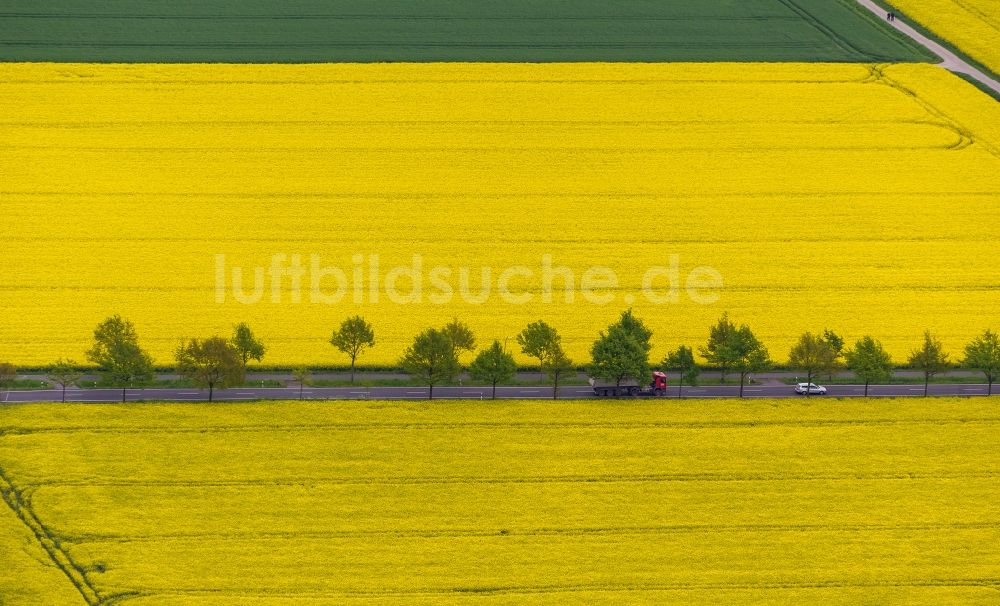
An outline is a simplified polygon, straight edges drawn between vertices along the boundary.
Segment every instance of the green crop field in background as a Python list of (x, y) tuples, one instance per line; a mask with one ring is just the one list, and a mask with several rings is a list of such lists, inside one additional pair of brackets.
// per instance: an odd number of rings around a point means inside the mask
[[(0, 577), (0, 603), (16, 603), (34, 580), (48, 604), (71, 604), (58, 596), (77, 585), (91, 604), (166, 605), (466, 604), (480, 606), (519, 604), (996, 604), (1000, 582), (1000, 507), (998, 496), (1000, 420), (995, 404), (983, 400), (934, 398), (866, 401), (813, 400), (558, 402), (352, 402), (231, 404), (27, 405), (0, 408), (0, 482), (9, 511), (0, 516), (0, 553), (17, 555), (20, 574)], [(66, 572), (57, 584), (40, 545), (47, 545)]]
[(119, 62), (275, 62), (490, 61), (533, 62), (574, 61), (924, 61), (932, 57), (849, 0), (518, 0), (495, 2), (460, 0), (296, 0), (282, 3), (269, 0), (188, 0), (165, 2), (74, 0), (7, 0), (0, 6), (0, 61)]

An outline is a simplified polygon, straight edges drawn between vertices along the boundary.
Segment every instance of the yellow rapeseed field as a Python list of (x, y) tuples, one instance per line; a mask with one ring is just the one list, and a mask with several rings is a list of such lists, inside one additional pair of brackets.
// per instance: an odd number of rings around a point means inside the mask
[(892, 4), (987, 67), (995, 73), (1000, 73), (1000, 45), (997, 40), (1000, 35), (1000, 3), (995, 0), (891, 0)]
[(51, 564), (51, 560), (32, 533), (6, 504), (0, 499), (0, 567), (0, 603), (22, 606), (66, 606), (86, 604), (72, 584), (60, 570)]
[[(11, 553), (36, 571), (15, 578), (0, 569), (0, 603), (22, 604), (13, 593), (33, 584), (54, 593), (72, 577), (96, 603), (116, 602), (153, 606), (371, 604), (567, 605), (572, 604), (995, 604), (1000, 576), (1000, 512), (996, 500), (1000, 460), (997, 406), (983, 399), (906, 399), (871, 401), (732, 400), (651, 402), (281, 402), (242, 404), (19, 405), (0, 407), (0, 473), (22, 499), (16, 509), (56, 541), (70, 574), (60, 580), (30, 538), (13, 528), (0, 534)], [(9, 507), (0, 503), (0, 525), (5, 525)], [(73, 604), (55, 594), (46, 604)]]
[[(542, 317), (562, 331), (571, 356), (583, 363), (595, 334), (629, 305), (654, 328), (654, 359), (679, 343), (698, 344), (724, 310), (756, 329), (780, 361), (799, 332), (829, 327), (852, 339), (871, 332), (902, 358), (929, 327), (953, 350), (987, 327), (997, 328), (1000, 291), (995, 264), (1000, 218), (1000, 106), (958, 78), (932, 66), (658, 64), (134, 65), (0, 64), (0, 238), (4, 273), (0, 301), (0, 358), (23, 364), (49, 363), (61, 355), (81, 360), (95, 323), (115, 312), (131, 318), (158, 361), (168, 364), (180, 337), (228, 333), (233, 322), (248, 321), (271, 347), (265, 363), (347, 363), (327, 342), (330, 330), (348, 315), (363, 314), (375, 325), (378, 344), (361, 363), (393, 363), (416, 332), (458, 316), (472, 325), (482, 341), (514, 336), (526, 324)], [(390, 298), (386, 285), (393, 267), (414, 265), (416, 255), (424, 285), (418, 301)], [(611, 298), (605, 305), (587, 301), (579, 282), (592, 265), (614, 270), (618, 286), (597, 290)], [(268, 271), (276, 255), (301, 261), (300, 289), (287, 274), (273, 288)], [(255, 267), (262, 273), (259, 301), (243, 303), (231, 287), (236, 272), (242, 272), (245, 300), (253, 300)], [(668, 268), (654, 278), (655, 303), (642, 292), (643, 278), (651, 267)], [(513, 266), (506, 282), (517, 300), (498, 296), (500, 274)], [(347, 293), (336, 301), (337, 270), (344, 271)], [(723, 286), (687, 292), (686, 280)], [(454, 289), (450, 298), (432, 282), (436, 276)], [(666, 287), (673, 273), (680, 287), (672, 299)], [(405, 275), (396, 282), (400, 296), (410, 294)], [(484, 268), (490, 272), (487, 297), (480, 292)], [(573, 301), (562, 291), (570, 272)]]

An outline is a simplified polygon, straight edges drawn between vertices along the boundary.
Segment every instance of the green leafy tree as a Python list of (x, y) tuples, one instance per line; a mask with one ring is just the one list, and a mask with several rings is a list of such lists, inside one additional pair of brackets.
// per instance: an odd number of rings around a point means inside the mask
[(555, 328), (541, 320), (529, 324), (516, 337), (517, 341), (525, 355), (538, 359), (540, 369), (545, 363), (545, 358), (551, 356), (556, 347), (561, 349), (560, 338)]
[(523, 353), (539, 360), (539, 368), (542, 374), (548, 377), (553, 386), (553, 399), (558, 398), (560, 381), (567, 375), (572, 373), (576, 370), (573, 360), (566, 355), (561, 343), (561, 338), (556, 329), (543, 321), (538, 321), (530, 324), (518, 335), (517, 339)]
[(645, 352), (633, 338), (619, 331), (613, 331), (606, 333), (602, 332), (600, 336), (591, 349), (591, 374), (596, 377), (613, 382), (618, 386), (627, 378), (641, 377), (645, 375), (648, 368), (648, 358)]
[(725, 383), (727, 375), (735, 366), (739, 358), (738, 354), (734, 349), (734, 345), (737, 339), (738, 330), (734, 323), (729, 320), (728, 313), (724, 313), (716, 324), (711, 327), (708, 342), (698, 350), (702, 356), (709, 364), (719, 368), (721, 375), (721, 381)]
[(567, 355), (558, 341), (550, 346), (542, 362), (541, 367), (551, 381), (553, 388), (553, 399), (558, 399), (560, 381), (564, 376), (573, 372), (576, 370), (573, 362)]
[(828, 380), (832, 381), (836, 372), (842, 367), (843, 363), (845, 342), (843, 338), (833, 331), (829, 329), (825, 329), (822, 336), (822, 341), (825, 342), (829, 349), (829, 356), (823, 369), (824, 373), (828, 376)]
[(652, 347), (651, 344), (652, 331), (646, 326), (642, 320), (636, 317), (631, 309), (629, 309), (622, 313), (617, 325), (628, 334), (633, 336), (642, 346), (648, 354)]
[(911, 366), (922, 371), (925, 380), (924, 387), (924, 396), (928, 396), (930, 379), (937, 374), (947, 369), (948, 365), (948, 356), (944, 351), (942, 341), (936, 339), (929, 330), (924, 332), (924, 340), (921, 347), (912, 351), (908, 361)]
[(209, 389), (209, 402), (214, 401), (214, 391), (242, 385), (245, 380), (245, 372), (240, 354), (230, 342), (218, 335), (203, 340), (191, 339), (179, 346), (175, 353), (178, 374), (192, 381), (197, 387)]
[(446, 336), (452, 348), (453, 355), (457, 361), (463, 352), (471, 352), (475, 350), (476, 344), (476, 339), (474, 333), (468, 325), (454, 318), (451, 322), (445, 325), (441, 332)]
[(343, 321), (340, 327), (332, 335), (330, 342), (333, 346), (351, 358), (351, 383), (354, 384), (356, 361), (364, 349), (374, 347), (375, 341), (373, 326), (360, 316), (354, 316)]
[(496, 399), (496, 388), (498, 383), (509, 381), (516, 374), (517, 366), (513, 356), (506, 351), (498, 340), (494, 340), (490, 347), (480, 351), (470, 366), (469, 372), (472, 378), (478, 381), (482, 381), (492, 385), (492, 399)]
[(759, 339), (753, 333), (748, 326), (744, 324), (737, 331), (731, 349), (735, 353), (733, 369), (740, 373), (740, 388), (739, 397), (743, 397), (746, 379), (749, 374), (761, 372), (774, 366), (767, 349)]
[(444, 330), (428, 329), (416, 336), (412, 345), (408, 347), (400, 361), (400, 365), (409, 374), (419, 379), (429, 387), (428, 398), (432, 400), (434, 385), (453, 380), (460, 370), (453, 343)]
[(599, 337), (592, 346), (591, 353), (592, 362), (591, 373), (595, 377), (614, 382), (618, 387), (626, 379), (644, 379), (650, 372), (648, 357), (651, 347), (650, 340), (652, 333), (641, 320), (635, 317), (631, 310), (626, 310), (618, 321), (610, 326), (606, 332), (601, 332)]
[(965, 346), (965, 357), (963, 363), (966, 367), (979, 370), (983, 372), (988, 383), (988, 395), (992, 395), (992, 387), (1000, 371), (1000, 336), (987, 329), (983, 334)]
[[(807, 384), (812, 384), (814, 376), (823, 371), (828, 370), (832, 360), (836, 354), (830, 343), (823, 336), (815, 335), (806, 331), (792, 348), (789, 354), (789, 366), (800, 369), (807, 373)], [(810, 389), (806, 389), (806, 397), (810, 395)]]
[(3, 401), (7, 400), (9, 390), (14, 386), (17, 375), (16, 367), (12, 363), (2, 362), (0, 365), (0, 390), (3, 394)]
[(51, 367), (47, 375), (47, 379), (61, 388), (61, 401), (65, 402), (67, 388), (78, 383), (82, 377), (82, 373), (78, 372), (76, 363), (71, 360), (65, 360), (60, 358)]
[(293, 369), (292, 374), (292, 381), (298, 383), (299, 387), (299, 400), (303, 399), (304, 391), (304, 387), (312, 384), (312, 374), (310, 369), (304, 366), (300, 366)]
[(122, 388), (122, 402), (126, 397), (126, 390), (130, 387), (144, 386), (153, 380), (153, 361), (151, 356), (139, 346), (137, 334), (132, 323), (117, 314), (100, 323), (94, 331), (94, 344), (87, 353), (87, 359), (97, 365), (106, 383)]
[(868, 397), (869, 385), (873, 383), (887, 382), (892, 378), (893, 366), (890, 354), (885, 350), (881, 342), (870, 336), (865, 336), (857, 341), (853, 349), (846, 352), (846, 358), (848, 366), (855, 374), (859, 378), (865, 382), (865, 397)]
[(669, 353), (661, 363), (661, 367), (666, 371), (674, 371), (679, 373), (678, 390), (678, 398), (682, 397), (682, 389), (685, 382), (692, 386), (697, 384), (697, 379), (700, 373), (700, 369), (695, 360), (692, 348), (682, 345), (675, 350)]
[(244, 370), (246, 370), (249, 360), (260, 362), (266, 353), (266, 346), (255, 335), (247, 323), (241, 322), (235, 326), (231, 340), (231, 344), (237, 352), (240, 358)]

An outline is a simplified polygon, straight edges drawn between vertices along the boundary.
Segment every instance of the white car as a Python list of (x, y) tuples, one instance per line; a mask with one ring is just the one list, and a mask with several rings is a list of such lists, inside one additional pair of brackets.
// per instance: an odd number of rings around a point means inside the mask
[(824, 395), (827, 393), (827, 389), (823, 386), (819, 386), (813, 383), (798, 383), (795, 387), (795, 392), (800, 395), (807, 393), (811, 395)]

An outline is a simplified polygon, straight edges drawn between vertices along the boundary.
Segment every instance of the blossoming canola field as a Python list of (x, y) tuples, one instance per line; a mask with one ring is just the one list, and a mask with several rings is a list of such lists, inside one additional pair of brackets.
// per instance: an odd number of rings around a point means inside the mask
[[(89, 602), (158, 606), (242, 604), (701, 604), (820, 603), (995, 604), (1000, 572), (1000, 512), (996, 503), (1000, 426), (995, 405), (980, 399), (901, 400), (874, 403), (757, 401), (587, 403), (581, 402), (414, 403), (300, 402), (258, 404), (34, 405), (0, 407), (0, 486), (17, 511), (53, 548)], [(12, 530), (0, 533), (0, 551), (20, 559), (22, 587), (37, 579), (33, 603), (70, 605), (70, 580), (54, 578), (46, 557), (29, 558), (36, 541)], [(10, 587), (2, 584), (0, 598), (22, 605)]]
[[(1000, 113), (995, 102), (945, 71), (922, 65), (501, 64), (225, 66), (0, 64), (0, 160), (4, 269), (0, 356), (25, 364), (50, 362), (60, 355), (82, 359), (94, 324), (114, 312), (132, 318), (156, 357), (167, 363), (179, 337), (227, 333), (234, 322), (248, 320), (272, 346), (267, 363), (338, 363), (325, 339), (345, 316), (361, 312), (375, 325), (379, 343), (364, 362), (393, 363), (416, 332), (459, 315), (485, 339), (510, 337), (541, 316), (564, 332), (570, 355), (583, 362), (596, 332), (629, 304), (656, 330), (654, 357), (678, 343), (702, 343), (710, 323), (725, 310), (756, 328), (780, 360), (798, 333), (830, 326), (851, 337), (872, 332), (901, 357), (927, 327), (939, 332), (952, 349), (995, 322), (1000, 297), (994, 264), (1000, 211)], [(227, 267), (268, 267), (274, 254), (318, 255), (323, 264), (351, 269), (354, 255), (379, 255), (382, 268), (411, 264), (416, 253), (426, 267), (472, 268), (471, 290), (478, 293), (481, 266), (498, 273), (514, 264), (536, 269), (534, 276), (514, 279), (511, 290), (534, 295), (530, 306), (507, 303), (494, 293), (481, 305), (454, 295), (448, 305), (388, 301), (294, 302), (285, 279), (274, 303), (270, 289), (258, 304), (241, 304), (229, 293), (217, 304), (215, 255), (225, 255)], [(646, 268), (668, 263), (677, 254), (682, 275), (697, 266), (713, 267), (724, 278), (717, 303), (700, 305), (682, 293), (677, 303), (654, 305), (639, 292)], [(544, 255), (580, 276), (589, 265), (605, 265), (617, 271), (620, 283), (608, 305), (564, 301), (558, 280), (551, 304), (541, 299), (539, 268)]]
[(1000, 4), (994, 0), (892, 0), (892, 4), (905, 12), (928, 28), (949, 41), (996, 73), (1000, 73), (1000, 46), (997, 41), (1000, 34)]

